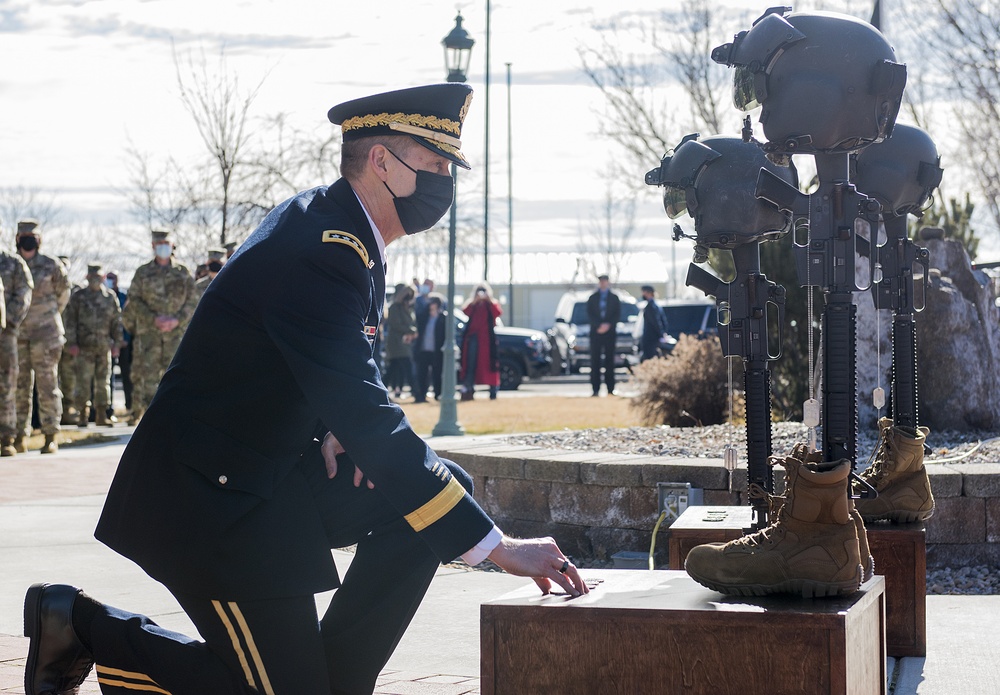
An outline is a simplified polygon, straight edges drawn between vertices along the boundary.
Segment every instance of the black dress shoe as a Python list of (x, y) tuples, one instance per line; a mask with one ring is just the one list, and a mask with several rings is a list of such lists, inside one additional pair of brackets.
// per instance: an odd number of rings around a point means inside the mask
[(83, 683), (93, 667), (94, 661), (90, 652), (80, 641), (72, 625), (72, 610), (80, 589), (65, 585), (34, 584), (27, 590), (24, 606), (24, 635), (30, 639), (25, 671), (25, 695), (55, 695), (63, 693), (75, 693), (78, 686)]

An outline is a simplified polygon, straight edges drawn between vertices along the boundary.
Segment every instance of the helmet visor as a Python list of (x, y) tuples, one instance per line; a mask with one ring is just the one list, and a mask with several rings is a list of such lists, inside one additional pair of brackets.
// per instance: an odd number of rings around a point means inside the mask
[(687, 202), (686, 189), (666, 186), (663, 193), (664, 206), (667, 216), (671, 219), (676, 219), (685, 213), (687, 209)]
[(735, 66), (733, 82), (733, 98), (735, 106), (742, 111), (748, 112), (753, 110), (760, 106), (760, 99), (756, 88), (755, 79), (755, 73), (745, 66)]

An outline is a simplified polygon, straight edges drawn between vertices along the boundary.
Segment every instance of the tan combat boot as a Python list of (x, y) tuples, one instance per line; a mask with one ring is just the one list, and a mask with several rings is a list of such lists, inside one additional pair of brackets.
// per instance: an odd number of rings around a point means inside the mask
[(47, 454), (56, 453), (58, 450), (58, 446), (55, 440), (55, 434), (46, 434), (44, 443), (40, 451), (43, 454)]
[[(867, 582), (874, 576), (875, 560), (871, 554), (863, 519), (857, 509), (854, 499), (849, 498), (848, 507), (858, 535), (859, 549), (863, 567), (863, 582)], [(808, 445), (799, 443), (794, 446), (792, 456), (810, 463), (822, 463), (822, 452), (814, 451), (809, 451)]]
[(925, 439), (929, 431), (922, 427), (917, 429), (895, 426), (890, 418), (883, 418), (879, 421), (880, 433), (880, 444), (875, 455), (875, 462), (859, 476), (878, 491), (878, 498), (856, 500), (857, 509), (865, 522), (888, 520), (895, 523), (922, 521), (931, 517), (935, 507), (928, 474), (923, 463)]
[(806, 462), (795, 456), (771, 459), (786, 468), (786, 488), (783, 502), (768, 527), (734, 541), (697, 546), (690, 551), (684, 566), (691, 577), (708, 588), (729, 594), (756, 596), (778, 593), (797, 593), (807, 597), (849, 594), (858, 590), (863, 575), (857, 530), (849, 510), (848, 497), (848, 478), (851, 468), (850, 460), (825, 463)]
[(95, 425), (100, 426), (113, 427), (117, 420), (117, 419), (114, 415), (108, 416), (106, 413), (105, 409), (100, 408), (96, 410), (95, 421)]
[(2, 442), (0, 442), (0, 456), (7, 457), (16, 455), (17, 451), (14, 445), (15, 438), (12, 436), (7, 436), (2, 438)]
[(79, 428), (85, 428), (89, 426), (89, 407), (85, 407), (81, 409), (76, 423)]
[(16, 452), (21, 453), (26, 453), (27, 450), (23, 433), (15, 436), (13, 443)]

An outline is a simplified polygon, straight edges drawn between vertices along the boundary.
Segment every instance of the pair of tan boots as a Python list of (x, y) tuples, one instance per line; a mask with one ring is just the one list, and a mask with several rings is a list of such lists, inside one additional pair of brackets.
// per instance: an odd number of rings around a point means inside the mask
[(928, 476), (923, 462), (926, 428), (914, 429), (894, 426), (889, 418), (880, 420), (880, 441), (873, 464), (859, 476), (878, 490), (878, 498), (853, 500), (849, 494), (851, 463), (848, 459), (824, 463), (819, 452), (809, 452), (805, 444), (796, 445), (787, 457), (771, 457), (770, 463), (785, 468), (785, 495), (769, 495), (770, 526), (731, 542), (700, 545), (690, 550), (684, 566), (689, 575), (704, 586), (728, 594), (756, 596), (778, 593), (796, 593), (805, 597), (843, 595), (856, 592), (874, 573), (874, 560), (870, 554), (864, 523), (877, 521), (912, 522), (929, 518), (935, 509)]

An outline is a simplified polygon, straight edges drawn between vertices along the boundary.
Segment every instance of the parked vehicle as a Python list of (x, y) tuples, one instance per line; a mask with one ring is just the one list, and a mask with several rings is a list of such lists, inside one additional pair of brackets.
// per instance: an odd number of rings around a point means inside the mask
[[(552, 343), (554, 369), (560, 372), (578, 373), (582, 367), (590, 367), (589, 322), (587, 311), (587, 300), (594, 290), (567, 292), (561, 297), (556, 310), (555, 325), (547, 332)], [(627, 293), (616, 290), (621, 302), (621, 319), (616, 328), (616, 367), (629, 366), (627, 359), (633, 354), (633, 326), (640, 312), (635, 299)]]
[[(504, 326), (500, 319), (495, 329), (499, 344), (500, 390), (516, 390), (525, 378), (536, 378), (549, 374), (551, 370), (551, 344), (545, 333), (541, 331), (523, 328)], [(456, 339), (459, 350), (462, 343), (462, 337), (468, 318), (460, 309), (455, 311), (456, 323)]]
[[(710, 301), (688, 300), (656, 300), (666, 314), (669, 337), (662, 348), (665, 354), (669, 354), (682, 334), (705, 336), (710, 335), (717, 335), (718, 329), (716, 304)], [(634, 362), (638, 362), (642, 352), (641, 343), (644, 327), (642, 310), (647, 305), (642, 301), (639, 305), (639, 314), (633, 325), (632, 331)]]

